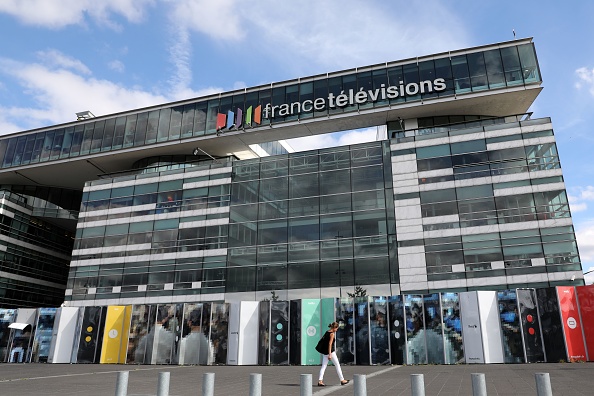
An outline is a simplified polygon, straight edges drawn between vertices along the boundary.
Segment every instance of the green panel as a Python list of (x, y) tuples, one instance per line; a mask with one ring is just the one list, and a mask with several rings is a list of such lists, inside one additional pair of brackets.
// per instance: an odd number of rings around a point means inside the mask
[(336, 316), (335, 313), (335, 298), (325, 298), (321, 300), (321, 317), (322, 331), (328, 330), (328, 325), (335, 321)]
[(315, 349), (316, 346), (322, 334), (320, 328), (320, 299), (303, 299), (301, 303), (302, 308), (301, 311), (301, 338), (301, 365), (319, 365), (321, 361), (321, 355)]

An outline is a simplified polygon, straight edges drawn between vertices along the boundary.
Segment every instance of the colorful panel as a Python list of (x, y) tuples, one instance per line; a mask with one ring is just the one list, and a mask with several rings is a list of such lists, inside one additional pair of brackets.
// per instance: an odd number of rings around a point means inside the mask
[(100, 359), (100, 363), (109, 363), (114, 364), (121, 363), (125, 363), (126, 357), (125, 351), (122, 351), (122, 345), (126, 345), (123, 341), (128, 338), (123, 336), (129, 332), (130, 311), (131, 311), (130, 307), (122, 306), (107, 306), (107, 312), (103, 334), (103, 339), (102, 350)]
[(578, 286), (576, 290), (578, 298), (584, 336), (587, 349), (587, 353), (588, 361), (594, 361), (594, 285), (589, 285), (587, 286)]
[(572, 362), (577, 361), (586, 361), (586, 350), (583, 337), (581, 321), (579, 313), (578, 302), (576, 297), (575, 288), (570, 286), (560, 286), (556, 288), (560, 305), (562, 321), (563, 321), (564, 333), (568, 356), (568, 360)]
[(219, 113), (217, 114), (216, 123), (216, 129), (217, 131), (223, 129), (226, 125), (226, 115), (221, 113)]
[(277, 365), (286, 365), (289, 363), (288, 344), (289, 305), (289, 301), (272, 301), (270, 308), (271, 319), (270, 332), (270, 364)]

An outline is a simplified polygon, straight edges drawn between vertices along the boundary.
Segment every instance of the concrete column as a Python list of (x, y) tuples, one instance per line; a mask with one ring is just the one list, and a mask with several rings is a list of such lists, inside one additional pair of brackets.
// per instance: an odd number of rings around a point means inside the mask
[(353, 376), (354, 384), (354, 395), (357, 396), (367, 396), (366, 381), (366, 375), (357, 374)]
[(424, 378), (423, 374), (411, 374), (411, 395), (414, 396), (425, 396), (424, 379)]
[(129, 373), (128, 371), (121, 371), (119, 372), (118, 372), (116, 384), (115, 396), (127, 396)]
[(535, 373), (536, 384), (537, 396), (552, 396), (552, 390), (549, 373)]
[(202, 396), (214, 396), (214, 391), (215, 373), (204, 373), (203, 375), (202, 390)]
[(159, 372), (158, 375), (158, 381), (157, 396), (169, 396), (170, 374), (170, 372)]
[(301, 374), (300, 377), (300, 396), (312, 396), (312, 375), (310, 374)]
[(487, 396), (486, 384), (485, 375), (484, 373), (473, 373), (471, 374), (472, 384), (473, 396)]
[(261, 396), (262, 386), (262, 374), (256, 373), (251, 373), (250, 376), (250, 383), (249, 396)]

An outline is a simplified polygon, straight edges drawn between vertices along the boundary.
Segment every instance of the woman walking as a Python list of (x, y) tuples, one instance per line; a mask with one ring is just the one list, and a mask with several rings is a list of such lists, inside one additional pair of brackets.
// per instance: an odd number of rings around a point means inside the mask
[(328, 325), (329, 329), (324, 335), (315, 349), (323, 355), (322, 366), (319, 373), (319, 377), (318, 386), (324, 386), (323, 377), (328, 364), (329, 359), (333, 362), (340, 380), (341, 385), (345, 385), (349, 383), (349, 380), (345, 380), (336, 354), (335, 339), (335, 334), (338, 329), (339, 325), (336, 321)]

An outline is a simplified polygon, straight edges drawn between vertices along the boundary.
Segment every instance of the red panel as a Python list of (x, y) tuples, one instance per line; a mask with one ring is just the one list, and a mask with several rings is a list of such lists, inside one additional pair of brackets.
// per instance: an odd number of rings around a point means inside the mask
[(563, 323), (565, 339), (567, 347), (568, 359), (573, 362), (586, 360), (586, 350), (583, 337), (577, 298), (574, 287), (560, 286), (557, 288), (561, 317)]
[(254, 122), (258, 124), (261, 124), (261, 105), (260, 105), (256, 107), (254, 111)]
[(576, 287), (577, 294), (579, 302), (579, 306), (583, 328), (587, 349), (589, 361), (594, 361), (594, 285), (589, 285), (587, 286), (580, 286)]
[(222, 129), (225, 128), (226, 124), (226, 115), (221, 113), (219, 113), (217, 114), (216, 125), (216, 129), (217, 131)]

